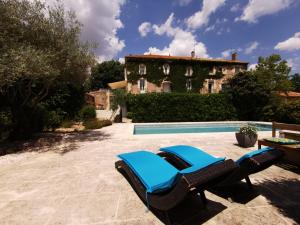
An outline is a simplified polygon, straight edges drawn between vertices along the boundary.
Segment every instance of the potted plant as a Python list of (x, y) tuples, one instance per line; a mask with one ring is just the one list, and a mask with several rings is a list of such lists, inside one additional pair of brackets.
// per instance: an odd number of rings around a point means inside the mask
[(257, 140), (257, 130), (256, 126), (251, 124), (248, 124), (245, 126), (240, 127), (240, 128), (239, 132), (236, 132), (236, 138), (240, 146), (248, 148), (249, 147), (253, 147), (255, 144)]

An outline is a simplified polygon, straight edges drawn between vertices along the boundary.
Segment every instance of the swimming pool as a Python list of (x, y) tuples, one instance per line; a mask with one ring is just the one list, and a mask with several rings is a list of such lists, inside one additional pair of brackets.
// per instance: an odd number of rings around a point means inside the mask
[[(138, 125), (134, 125), (134, 135), (157, 134), (166, 134), (187, 133), (202, 133), (225, 132), (234, 132), (238, 131), (240, 127), (247, 124), (248, 123), (231, 123), (225, 122), (227, 123), (205, 123), (175, 124), (160, 124)], [(256, 125), (259, 131), (271, 131), (272, 129), (272, 125), (259, 123), (250, 123)]]

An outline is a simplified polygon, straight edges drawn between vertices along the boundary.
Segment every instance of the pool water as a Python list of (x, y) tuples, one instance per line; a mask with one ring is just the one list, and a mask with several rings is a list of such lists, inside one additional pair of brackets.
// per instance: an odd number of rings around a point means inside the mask
[[(225, 132), (234, 132), (238, 131), (240, 127), (246, 125), (246, 123), (202, 123), (200, 124), (159, 124), (139, 125), (135, 125), (134, 128), (134, 134), (136, 135), (151, 134), (166, 134), (187, 133), (202, 133)], [(258, 131), (271, 131), (272, 129), (272, 125), (263, 124), (255, 123), (250, 123), (254, 125), (258, 128)]]

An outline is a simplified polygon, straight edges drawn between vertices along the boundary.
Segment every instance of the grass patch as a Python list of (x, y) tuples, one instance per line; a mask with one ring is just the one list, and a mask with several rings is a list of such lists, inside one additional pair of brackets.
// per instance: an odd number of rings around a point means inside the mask
[(99, 120), (95, 118), (96, 119), (90, 119), (86, 121), (84, 121), (83, 125), (84, 125), (86, 130), (100, 129), (100, 128), (112, 125), (112, 122), (109, 120)]

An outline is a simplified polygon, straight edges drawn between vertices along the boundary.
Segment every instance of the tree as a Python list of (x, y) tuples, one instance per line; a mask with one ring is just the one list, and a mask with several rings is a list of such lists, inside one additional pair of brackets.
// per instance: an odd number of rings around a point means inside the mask
[(112, 60), (110, 61), (106, 61), (96, 65), (92, 70), (92, 73), (90, 79), (90, 89), (93, 90), (97, 90), (101, 88), (108, 88), (108, 83), (110, 83), (124, 80), (124, 65), (117, 61)]
[(291, 81), (295, 90), (295, 91), (300, 92), (300, 74), (298, 73), (297, 73), (292, 76)]
[(292, 83), (289, 79), (289, 74), (291, 70), (286, 61), (281, 59), (280, 55), (272, 55), (268, 57), (259, 57), (256, 69), (238, 74), (229, 81), (229, 89), (227, 92), (231, 98), (237, 110), (238, 115), (240, 120), (260, 120), (264, 119), (271, 120), (275, 118), (277, 109), (281, 103), (281, 99), (277, 95), (277, 91), (287, 91), (292, 90)]
[(230, 97), (237, 111), (238, 117), (241, 120), (259, 120), (261, 115), (261, 111), (264, 106), (269, 102), (271, 92), (267, 89), (258, 81), (258, 78), (249, 71), (240, 73), (235, 76), (229, 81), (227, 90), (225, 91)]
[(256, 69), (251, 71), (252, 74), (257, 77), (257, 80), (260, 84), (264, 86), (264, 89), (271, 91), (288, 91), (293, 89), (292, 84), (290, 80), (289, 79), (289, 74), (291, 70), (292, 69), (288, 66), (287, 61), (281, 59), (281, 55), (274, 54), (268, 57), (259, 57), (258, 62)]
[(65, 12), (61, 3), (57, 3), (54, 7), (48, 7), (43, 3), (39, 1), (19, 0), (2, 0), (0, 3), (0, 12), (1, 16), (0, 25), (0, 96), (4, 99), (3, 103), (9, 108), (12, 115), (13, 127), (13, 136), (17, 137), (21, 135), (26, 135), (43, 128), (38, 119), (44, 117), (39, 114), (43, 111), (42, 102), (55, 92), (55, 87), (59, 84), (68, 83), (74, 86), (81, 86), (87, 76), (87, 68), (94, 63), (94, 57), (91, 53), (92, 44), (88, 43), (82, 43), (79, 38), (81, 30), (81, 26), (73, 12)]

